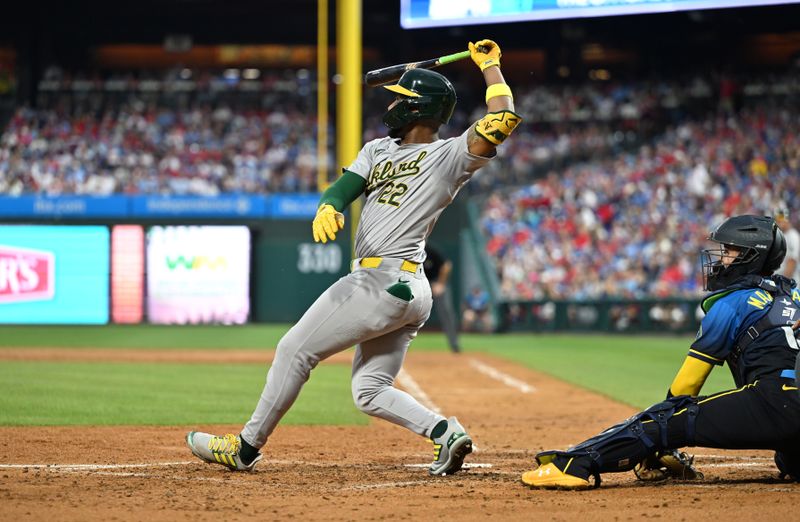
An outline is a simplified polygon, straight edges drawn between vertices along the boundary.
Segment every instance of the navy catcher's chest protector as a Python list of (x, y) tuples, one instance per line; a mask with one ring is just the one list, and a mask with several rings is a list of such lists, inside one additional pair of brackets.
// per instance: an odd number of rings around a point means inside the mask
[(798, 343), (791, 325), (800, 318), (800, 307), (793, 299), (793, 293), (797, 292), (791, 285), (792, 281), (780, 276), (773, 276), (773, 280), (763, 279), (759, 284), (760, 288), (770, 293), (772, 299), (767, 312), (756, 322), (738, 334), (735, 344), (727, 361), (737, 386), (742, 386), (764, 376), (780, 374), (783, 370), (790, 369), (797, 365)]

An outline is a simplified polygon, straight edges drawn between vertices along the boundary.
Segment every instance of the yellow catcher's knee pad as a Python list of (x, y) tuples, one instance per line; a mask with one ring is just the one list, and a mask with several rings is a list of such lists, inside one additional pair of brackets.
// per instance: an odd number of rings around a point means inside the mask
[(475, 129), (477, 133), (494, 145), (500, 145), (513, 131), (522, 120), (521, 116), (509, 110), (489, 113), (477, 122)]

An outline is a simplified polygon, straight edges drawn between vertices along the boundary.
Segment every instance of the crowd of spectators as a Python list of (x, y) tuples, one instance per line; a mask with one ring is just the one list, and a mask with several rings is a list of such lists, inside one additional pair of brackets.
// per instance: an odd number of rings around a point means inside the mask
[(599, 161), (577, 164), (520, 187), (494, 191), (482, 207), (481, 225), (487, 237), (487, 250), (496, 265), (504, 297), (510, 300), (632, 298), (698, 295), (701, 289), (698, 254), (710, 225), (736, 213), (772, 214), (781, 202), (792, 209), (800, 206), (800, 111), (796, 105), (742, 110), (735, 114), (717, 113), (713, 116), (677, 125), (638, 150)]
[[(227, 193), (313, 192), (317, 190), (316, 104), (314, 75), (306, 70), (266, 71), (252, 69), (211, 72), (177, 69), (155, 74), (115, 74), (107, 77), (73, 76), (53, 67), (40, 80), (37, 109), (19, 107), (0, 135), (0, 193), (15, 195), (27, 193), (78, 194), (144, 193), (213, 195)], [(635, 147), (657, 134), (661, 126), (679, 120), (694, 108), (716, 103), (717, 80), (697, 75), (684, 81), (627, 83), (591, 82), (575, 86), (514, 86), (518, 112), (525, 115), (525, 123), (468, 190), (481, 194), (495, 187), (528, 182), (533, 175), (578, 161), (596, 161)], [(366, 90), (364, 140), (387, 134), (380, 118), (391, 99), (383, 89)], [(456, 84), (462, 96), (451, 124), (442, 130), (445, 137), (460, 133), (483, 114), (482, 100), (468, 98), (472, 88)], [(325, 165), (330, 177), (338, 173), (330, 143)], [(777, 83), (763, 81), (750, 89), (757, 96)]]
[[(297, 76), (276, 74), (260, 78), (255, 92), (242, 92), (227, 85), (222, 77), (218, 86), (211, 77), (204, 83), (179, 79), (173, 82), (146, 80), (136, 82), (136, 90), (113, 88), (118, 84), (128, 85), (125, 79), (105, 80), (100, 89), (94, 82), (83, 80), (79, 90), (62, 91), (59, 85), (40, 94), (41, 109), (19, 108), (0, 136), (0, 192), (12, 195), (27, 193), (108, 195), (114, 193), (191, 194), (212, 196), (224, 192), (307, 192), (316, 190), (316, 170), (315, 117), (311, 109), (303, 105), (304, 97)], [(42, 82), (49, 86), (57, 82), (47, 79)]]
[[(700, 289), (697, 254), (709, 225), (735, 212), (771, 213), (778, 203), (800, 209), (800, 81), (796, 75), (754, 76), (748, 79), (698, 74), (684, 80), (628, 82), (590, 82), (580, 85), (514, 86), (516, 105), (526, 122), (467, 187), (472, 194), (491, 194), (483, 205), (481, 222), (490, 256), (496, 264), (503, 296), (511, 300), (629, 298), (697, 295)], [(200, 73), (184, 69), (149, 76), (71, 77), (57, 70), (46, 73), (40, 83), (37, 109), (19, 107), (0, 135), (0, 194), (189, 194), (317, 192), (316, 100), (313, 75), (307, 71), (232, 70)], [(366, 90), (364, 140), (386, 135), (380, 119), (391, 98), (383, 89)], [(461, 132), (484, 113), (482, 101), (463, 96), (450, 124), (441, 131), (444, 138)], [(325, 161), (330, 176), (337, 172), (331, 142)], [(471, 88), (456, 84), (458, 92), (469, 93)]]
[(227, 108), (194, 107), (186, 111), (176, 111), (150, 107), (123, 106), (114, 114), (106, 113), (98, 120), (86, 115), (65, 119), (51, 112), (44, 113), (21, 109), (12, 119), (1, 139), (0, 158), (0, 192), (12, 195), (27, 193), (108, 195), (114, 193), (143, 193), (216, 195), (222, 192), (308, 192), (316, 189), (316, 153), (312, 130), (315, 123), (304, 115), (280, 110), (235, 113)]

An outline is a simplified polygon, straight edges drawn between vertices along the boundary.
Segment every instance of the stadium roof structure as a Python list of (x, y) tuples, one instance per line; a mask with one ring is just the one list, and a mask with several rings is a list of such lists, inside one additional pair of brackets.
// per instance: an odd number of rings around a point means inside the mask
[[(316, 0), (294, 0), (280, 3), (260, 0), (142, 0), (122, 4), (100, 0), (48, 0), (41, 2), (14, 2), (4, 7), (4, 16), (0, 17), (0, 44), (33, 39), (57, 42), (59, 47), (83, 46), (110, 43), (162, 43), (166, 34), (188, 34), (198, 43), (314, 43), (316, 36)], [(570, 20), (563, 20), (405, 30), (400, 27), (400, 0), (362, 0), (364, 42), (370, 46), (400, 49), (408, 42), (417, 43), (414, 47), (491, 36), (515, 46), (542, 46), (554, 41), (574, 38), (652, 41), (681, 37), (701, 32), (716, 34), (743, 34), (768, 31), (775, 32), (797, 31), (800, 17), (800, 4), (763, 7)], [(333, 38), (336, 0), (329, 0)]]

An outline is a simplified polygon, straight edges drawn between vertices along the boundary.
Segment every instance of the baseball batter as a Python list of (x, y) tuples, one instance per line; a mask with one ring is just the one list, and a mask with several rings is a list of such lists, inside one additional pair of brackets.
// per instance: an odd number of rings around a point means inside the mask
[(495, 150), (522, 120), (513, 111), (513, 96), (500, 71), (501, 48), (490, 39), (468, 44), (472, 59), (481, 70), (487, 85), (487, 115), (454, 139), (439, 139), (438, 128), (449, 121), (456, 103), (456, 93), (449, 81), (438, 73), (420, 68), (405, 72), (397, 84), (384, 87), (396, 95), (383, 118), (390, 136), (367, 143), (341, 177), (323, 194), (312, 228), (315, 241), (328, 242), (344, 227), (343, 209), (363, 194), (366, 198), (357, 232), (352, 272), (328, 288), (279, 342), (258, 406), (240, 434), (219, 436), (191, 431), (186, 440), (194, 455), (207, 462), (218, 463), (234, 470), (251, 471), (262, 456), (259, 451), (299, 394), (312, 369), (323, 359), (356, 344), (352, 373), (352, 394), (358, 409), (404, 427), (434, 441), (434, 459), (428, 470), (431, 475), (446, 475), (460, 470), (465, 457), (472, 451), (472, 439), (454, 416), (447, 419), (420, 404), (411, 396), (393, 386), (409, 345), (430, 314), (432, 299), (430, 286), (423, 269), (425, 243), (439, 216), (473, 174), (495, 155)]

